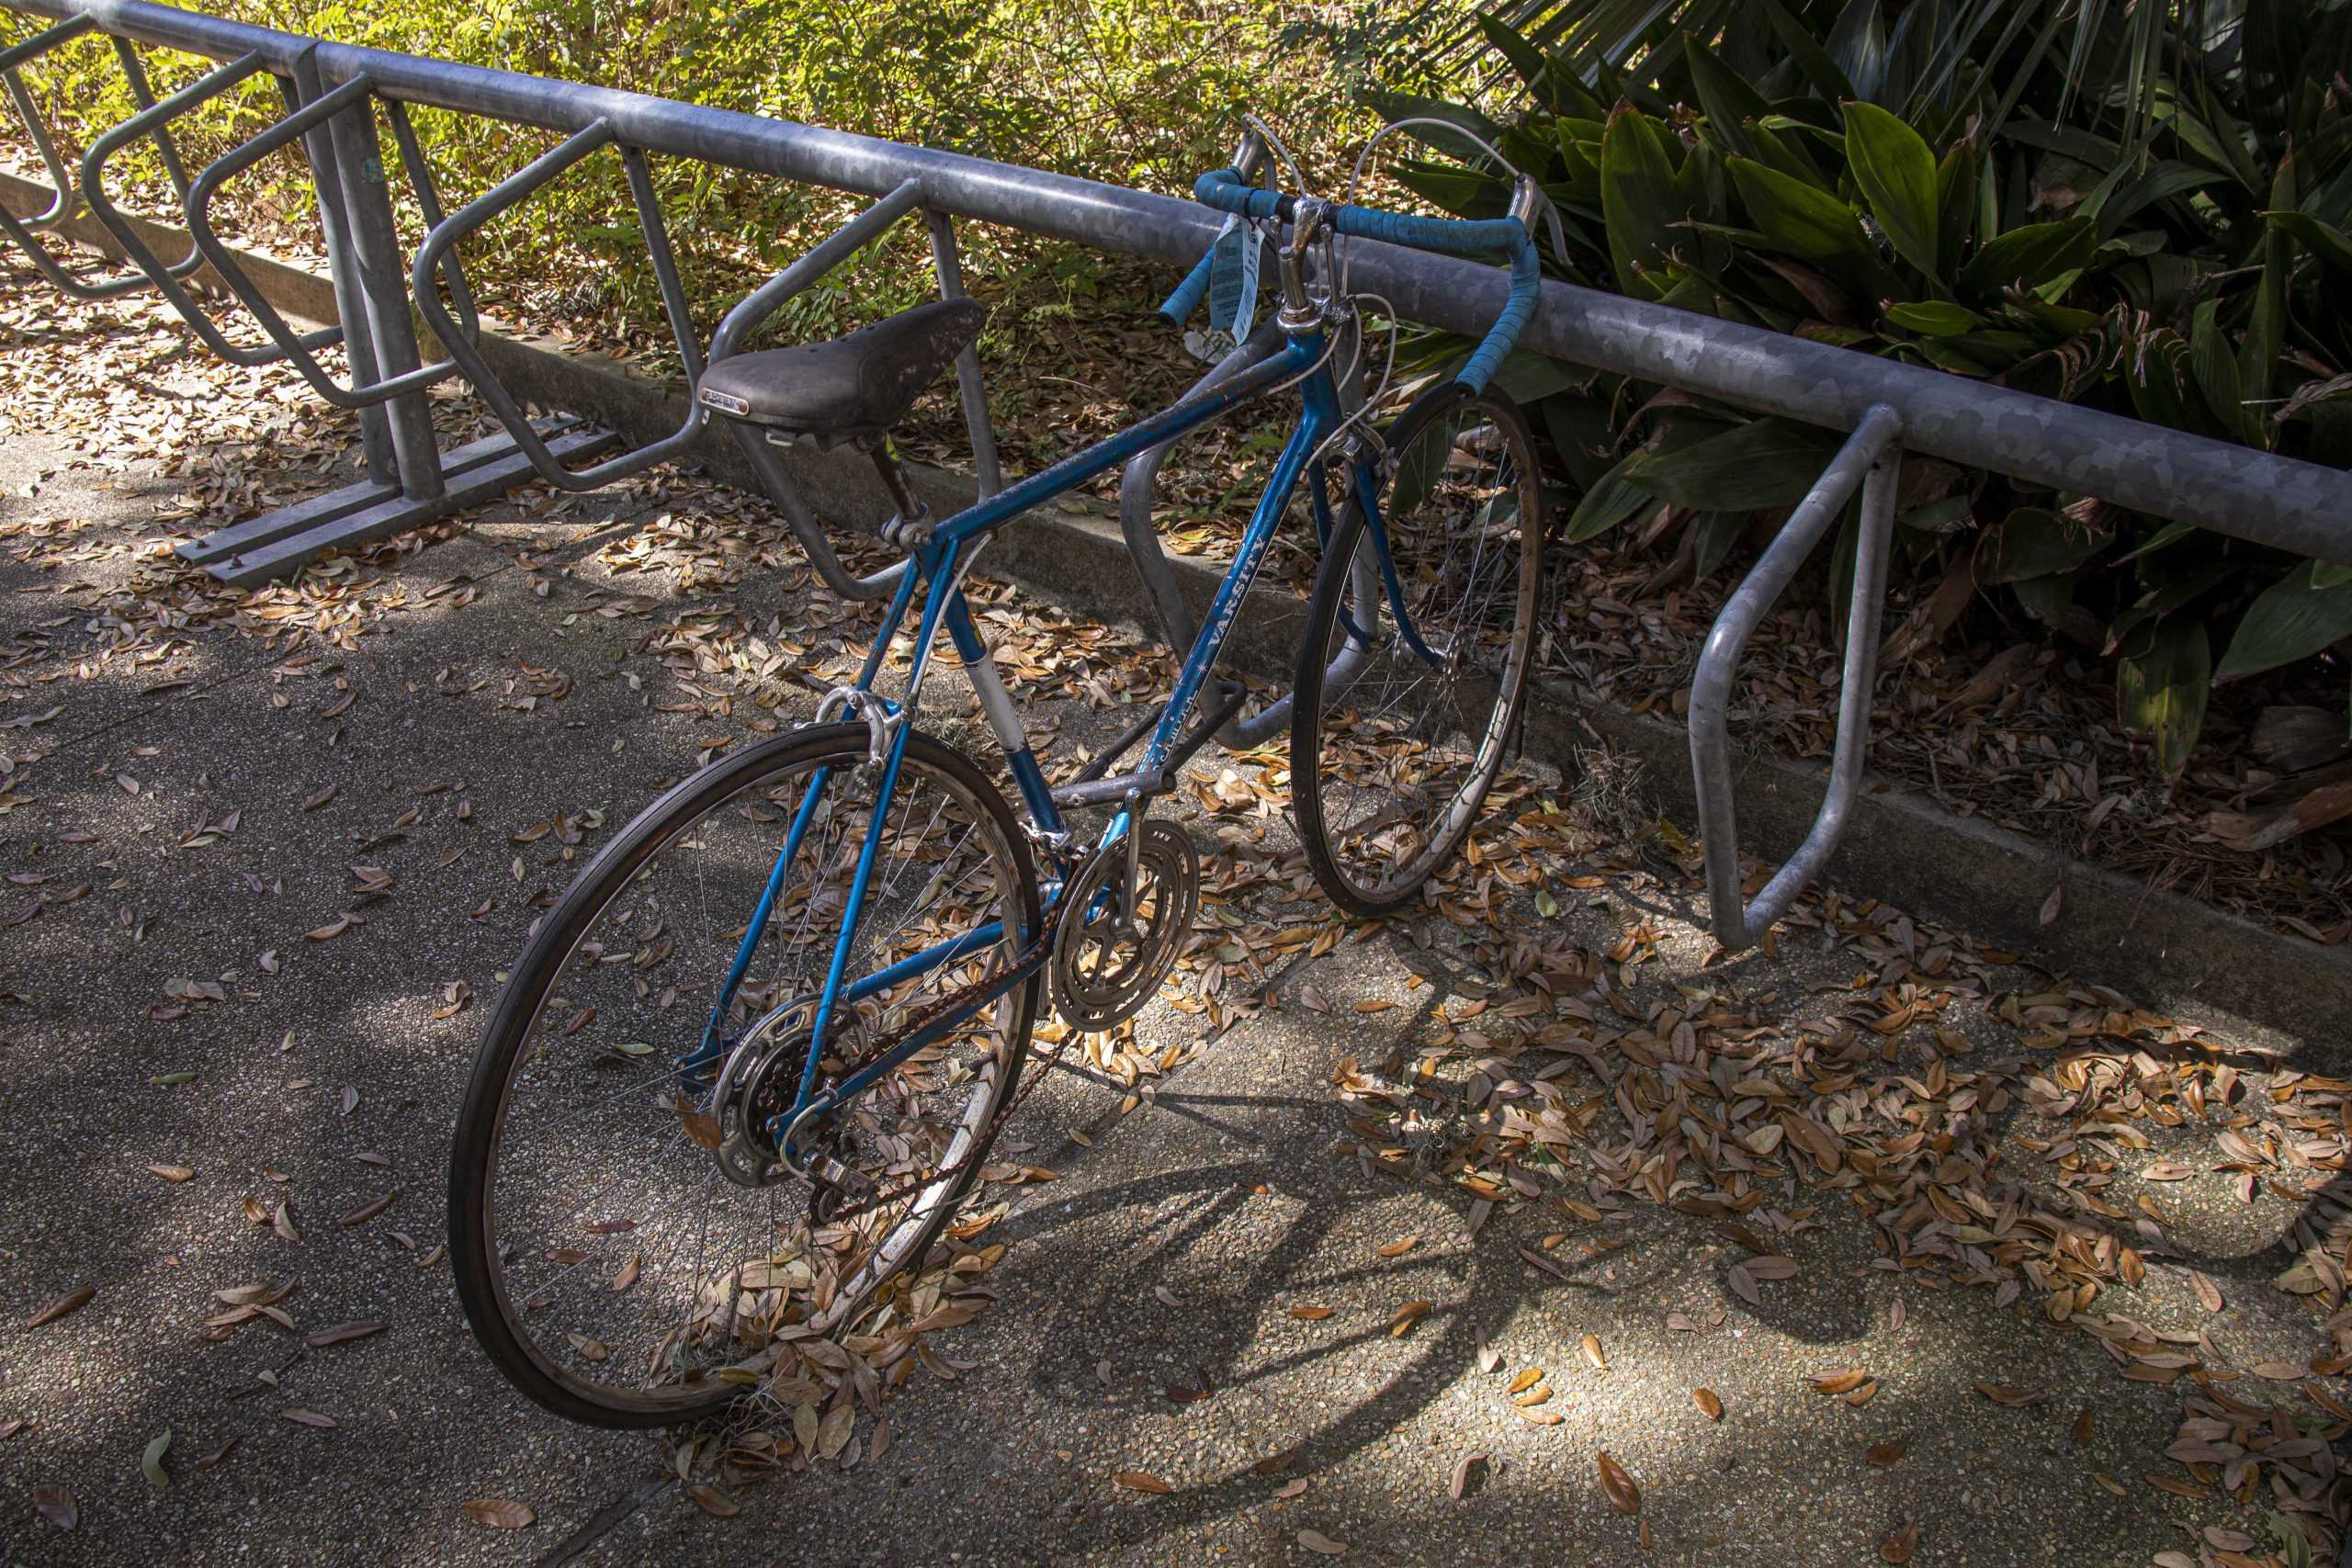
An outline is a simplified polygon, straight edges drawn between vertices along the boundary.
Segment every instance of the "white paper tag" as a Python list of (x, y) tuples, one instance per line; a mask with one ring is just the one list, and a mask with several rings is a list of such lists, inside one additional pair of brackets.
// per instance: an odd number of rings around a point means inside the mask
[(1260, 265), (1260, 240), (1254, 227), (1237, 215), (1230, 215), (1213, 243), (1209, 318), (1210, 326), (1236, 343), (1247, 337), (1254, 320)]

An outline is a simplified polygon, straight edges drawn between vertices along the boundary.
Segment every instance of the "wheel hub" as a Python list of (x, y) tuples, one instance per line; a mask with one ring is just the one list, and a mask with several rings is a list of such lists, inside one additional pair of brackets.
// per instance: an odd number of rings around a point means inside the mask
[[(797, 1101), (813, 1043), (811, 1028), (817, 1009), (817, 998), (804, 995), (785, 1002), (758, 1020), (729, 1054), (713, 1091), (711, 1105), (722, 1134), (716, 1154), (722, 1175), (734, 1185), (755, 1190), (788, 1180), (791, 1172), (779, 1157), (774, 1131)], [(865, 1019), (853, 1010), (837, 1010), (835, 1027), (829, 1032), (829, 1045), (854, 1047), (865, 1028)]]

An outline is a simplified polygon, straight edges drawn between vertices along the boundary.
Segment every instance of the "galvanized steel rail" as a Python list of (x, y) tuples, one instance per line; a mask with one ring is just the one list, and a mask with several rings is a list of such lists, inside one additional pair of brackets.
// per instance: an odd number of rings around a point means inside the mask
[[(2324, 559), (2352, 564), (2352, 474), (1793, 337), (1548, 280), (1522, 348), (1854, 434), (1730, 604), (1708, 641), (1693, 687), (1691, 740), (1716, 931), (1727, 948), (1749, 945), (1829, 857), (1860, 780), (1894, 467), (1907, 450)], [(314, 104), (334, 134), (299, 126), (317, 174), (356, 385), (401, 389), (361, 412), (376, 492), (311, 509), (361, 513), (378, 536), (609, 445), (608, 435), (570, 425), (551, 441), (502, 406), (512, 437), (432, 459), (416, 363), (403, 293), (443, 326), (433, 288), (436, 275), (462, 305), (462, 276), (420, 265), (413, 289), (387, 277), (388, 215), (366, 124), (321, 102), (354, 83), (351, 96), (435, 107), (539, 128), (622, 150), (641, 204), (643, 155), (676, 156), (884, 198), (873, 227), (919, 209), (932, 226), (944, 293), (958, 291), (950, 218), (966, 218), (1187, 266), (1203, 253), (1223, 218), (1192, 202), (931, 149), (630, 93), (303, 38), (138, 0), (0, 0), (0, 6), (112, 37), (143, 109), (153, 104), (130, 44), (150, 44), (272, 71), (298, 110)], [(1866, 513), (1830, 793), (1812, 836), (1751, 908), (1742, 908), (1726, 729), (1732, 681), (1742, 644), (1859, 483)], [(1352, 275), (1408, 319), (1470, 334), (1492, 319), (1508, 288), (1499, 269), (1374, 243), (1357, 244)], [(51, 222), (75, 199), (18, 75), (31, 45), (0, 53), (0, 72), (60, 189)], [(0, 230), (31, 254), (45, 277), (84, 299), (124, 291), (147, 280), (71, 280), (33, 236), (40, 223), (7, 219)], [(1127, 532), (1171, 635), (1185, 620), (1165, 558), (1143, 547), (1131, 495)], [(877, 585), (842, 571), (803, 505), (785, 510), (835, 588), (865, 594)], [(993, 445), (974, 367), (958, 367), (981, 476), (995, 489)], [(470, 347), (470, 319), (445, 333), (444, 347), (497, 406), (495, 383)], [(423, 261), (447, 254), (463, 211), (436, 225)], [(164, 114), (130, 131), (156, 136), (184, 192)], [(643, 466), (645, 447), (588, 471), (602, 479)], [(185, 276), (191, 261), (166, 267), (133, 254), (152, 275)], [(674, 269), (654, 254), (675, 319)], [(824, 268), (802, 266), (784, 276), (802, 287)], [(682, 332), (680, 348), (692, 373), (699, 348)], [(199, 177), (192, 216), (218, 183)], [(750, 324), (730, 321), (716, 357)], [(1145, 519), (1153, 463), (1140, 475)], [(301, 352), (273, 330), (278, 350)]]

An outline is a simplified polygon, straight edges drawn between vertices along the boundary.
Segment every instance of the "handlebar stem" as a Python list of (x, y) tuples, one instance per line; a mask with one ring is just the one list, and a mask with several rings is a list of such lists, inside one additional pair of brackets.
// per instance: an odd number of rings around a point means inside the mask
[(1296, 203), (1289, 243), (1278, 251), (1278, 267), (1282, 301), (1278, 322), (1287, 331), (1306, 331), (1320, 319), (1320, 311), (1306, 288), (1306, 264), (1309, 251), (1328, 221), (1330, 205), (1318, 197), (1301, 197)]

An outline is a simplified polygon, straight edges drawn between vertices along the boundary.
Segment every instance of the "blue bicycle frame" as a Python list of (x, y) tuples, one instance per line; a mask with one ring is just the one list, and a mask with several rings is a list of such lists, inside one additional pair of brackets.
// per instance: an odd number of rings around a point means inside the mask
[[(920, 693), (938, 636), (944, 629), (978, 694), (1033, 827), (1056, 861), (1046, 888), (1049, 909), (1074, 857), (1057, 848), (1069, 841), (1062, 818), (960, 587), (960, 570), (990, 534), (1041, 503), (1075, 490), (1146, 449), (1177, 438), (1295, 381), (1302, 394), (1302, 415), (1282, 452), (1143, 753), (1144, 770), (1161, 768), (1174, 751), (1303, 475), (1306, 478), (1318, 537), (1329, 537), (1333, 511), (1320, 471), (1307, 474), (1308, 459), (1343, 417), (1319, 326), (1223, 385), (1184, 400), (986, 499), (941, 523), (901, 578), (851, 691), (893, 719), (903, 710), (871, 690), (887, 651), (923, 591), (907, 691)], [(1006, 933), (995, 920), (858, 977), (847, 974), (873, 867), (911, 725), (893, 722), (842, 922), (809, 1028), (820, 1040), (842, 1008), (999, 944)], [(676, 1062), (682, 1077), (706, 1073), (729, 1049), (725, 1022), (827, 786), (830, 769), (819, 769), (810, 778), (696, 1048)], [(1011, 966), (959, 1008), (817, 1096), (817, 1053), (804, 1066), (797, 1101), (769, 1130), (779, 1137), (797, 1118), (852, 1098), (1032, 976), (1044, 959), (1041, 953)], [(1377, 528), (1377, 475), (1361, 457), (1351, 466), (1355, 495)], [(1088, 850), (1115, 841), (1133, 827), (1123, 807)], [(1408, 627), (1383, 541), (1380, 552), (1399, 626)], [(1016, 932), (1024, 947), (1034, 932)]]
[[(810, 1029), (810, 1039), (822, 1042), (840, 1009), (1004, 942), (1002, 921), (990, 921), (860, 977), (846, 973), (911, 726), (909, 719), (943, 628), (956, 646), (1014, 779), (1023, 807), (1052, 863), (1045, 891), (1050, 911), (1076, 863), (1058, 808), (960, 588), (962, 571), (990, 533), (1039, 504), (1073, 490), (1136, 456), (1295, 383), (1301, 389), (1302, 415), (1282, 452), (1144, 750), (1144, 773), (1168, 767), (1302, 476), (1306, 479), (1318, 540), (1329, 544), (1334, 518), (1321, 468), (1309, 464), (1343, 421), (1326, 324), (1319, 313), (1302, 330), (1285, 321), (1286, 346), (1268, 358), (986, 499), (938, 525), (902, 576), (856, 681), (841, 699), (865, 718), (882, 773)], [(1533, 310), (1538, 276), (1534, 251), (1520, 217), (1475, 222), (1416, 219), (1341, 205), (1327, 209), (1333, 231), (1446, 251), (1507, 250), (1512, 254), (1512, 288), (1503, 312), (1456, 379), (1482, 389)], [(1022, 931), (1018, 959), (950, 1009), (819, 1095), (815, 1082), (821, 1052), (808, 1051), (794, 1104), (765, 1128), (783, 1151), (796, 1124), (858, 1094), (1035, 974), (1047, 954), (1027, 952), (1037, 933)], [(723, 1027), (829, 780), (829, 768), (813, 773), (698, 1045), (676, 1062), (682, 1078), (707, 1073), (730, 1047)], [(1348, 479), (1368, 525), (1386, 606), (1406, 646), (1434, 666), (1442, 659), (1424, 644), (1408, 612), (1378, 505), (1379, 476), (1365, 447), (1350, 448)], [(1289, 222), (1296, 210), (1293, 198), (1253, 189), (1239, 168), (1204, 175), (1195, 197), (1242, 217)], [(918, 581), (925, 586), (904, 709), (871, 690), (887, 651), (913, 605)], [(1204, 255), (1161, 313), (1180, 321), (1207, 291), (1211, 258)], [(1148, 806), (1131, 795), (1104, 801), (1118, 807), (1091, 853), (1137, 829), (1129, 814)], [(1295, 252), (1284, 287), (1299, 299)], [(1349, 621), (1347, 637), (1368, 644), (1372, 634)]]

